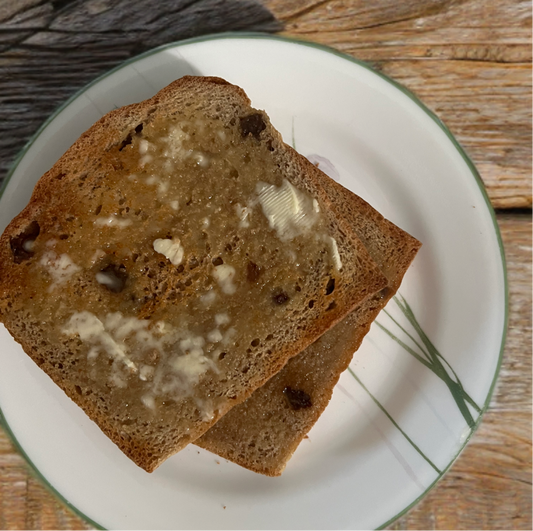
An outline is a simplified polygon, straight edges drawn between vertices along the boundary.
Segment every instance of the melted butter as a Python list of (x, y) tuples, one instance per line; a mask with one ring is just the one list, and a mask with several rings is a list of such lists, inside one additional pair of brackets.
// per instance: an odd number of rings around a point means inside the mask
[(213, 276), (218, 283), (220, 287), (225, 294), (231, 295), (235, 293), (237, 288), (233, 281), (235, 276), (236, 272), (235, 268), (227, 264), (221, 264), (215, 268), (213, 272)]
[(284, 241), (293, 239), (297, 236), (308, 232), (318, 220), (318, 202), (309, 194), (297, 189), (288, 181), (284, 179), (280, 187), (263, 183), (258, 183), (256, 189), (263, 212), (269, 222), (270, 227), (275, 230), (279, 238)]
[(223, 337), (222, 334), (218, 328), (214, 329), (208, 333), (207, 337), (208, 341), (212, 342), (213, 343), (217, 343), (221, 341)]
[(155, 397), (149, 394), (148, 394), (141, 396), (141, 400), (144, 405), (148, 408), (154, 410), (156, 409)]
[(28, 252), (33, 252), (35, 245), (35, 240), (28, 240), (24, 241), (22, 246), (25, 251)]
[(232, 327), (230, 327), (225, 333), (223, 336), (221, 343), (225, 346), (230, 345), (237, 334), (237, 332), (236, 328)]
[(90, 259), (89, 262), (92, 266), (93, 265), (99, 260), (105, 256), (105, 252), (101, 249), (97, 249), (93, 254)]
[(81, 267), (75, 264), (68, 255), (64, 253), (58, 256), (54, 251), (47, 251), (42, 256), (39, 263), (46, 268), (53, 281), (53, 285), (49, 288), (53, 289), (55, 285), (63, 283), (67, 281), (77, 272), (81, 271)]
[(239, 204), (235, 205), (235, 210), (240, 221), (239, 223), (239, 227), (242, 228), (248, 228), (250, 225), (250, 219), (251, 209), (248, 207), (243, 207)]
[(201, 296), (200, 300), (202, 304), (208, 307), (214, 302), (217, 296), (217, 293), (213, 290), (211, 290), (205, 294)]
[(338, 249), (337, 243), (335, 239), (331, 237), (328, 237), (331, 246), (332, 254), (333, 261), (337, 270), (340, 270), (342, 267), (342, 263)]
[(190, 135), (184, 132), (182, 128), (185, 124), (183, 122), (170, 128), (167, 137), (163, 137), (159, 139), (167, 144), (167, 148), (164, 152), (164, 156), (174, 159), (185, 159), (190, 155), (191, 151), (184, 148), (184, 142), (190, 139)]
[(198, 165), (203, 168), (208, 168), (210, 164), (210, 160), (208, 156), (204, 153), (196, 151), (192, 153), (193, 158)]
[(140, 155), (143, 155), (147, 154), (150, 149), (154, 150), (154, 146), (151, 143), (144, 139), (141, 139), (139, 143), (139, 151)]
[(215, 315), (215, 322), (217, 326), (221, 326), (226, 325), (230, 323), (230, 318), (228, 314), (226, 313), (220, 313)]
[(148, 365), (142, 365), (139, 372), (139, 378), (143, 381), (148, 381), (152, 379), (155, 371), (155, 367)]
[(69, 335), (78, 335), (81, 340), (93, 345), (97, 344), (103, 348), (109, 355), (124, 362), (126, 366), (135, 371), (137, 370), (136, 365), (126, 356), (126, 347), (117, 343), (106, 329), (102, 321), (93, 314), (87, 311), (73, 313), (65, 327), (63, 327), (63, 333)]
[(202, 349), (198, 348), (193, 348), (189, 353), (175, 358), (172, 360), (171, 365), (173, 369), (186, 376), (188, 383), (193, 385), (198, 382), (200, 376), (206, 372), (212, 363), (204, 354)]
[[(146, 184), (151, 185), (157, 185), (157, 192), (160, 196), (164, 197), (167, 193), (171, 184), (168, 180), (164, 180), (155, 175), (151, 175), (145, 180)], [(177, 207), (174, 209), (177, 210)]]
[(123, 377), (118, 371), (115, 371), (110, 374), (109, 379), (112, 384), (116, 387), (122, 389), (123, 389), (127, 387), (127, 382)]
[(106, 286), (113, 290), (114, 289), (118, 291), (123, 283), (123, 282), (114, 275), (115, 274), (103, 272), (98, 272), (95, 276), (98, 283)]
[(94, 360), (98, 357), (99, 353), (99, 348), (95, 347), (92, 347), (89, 351), (87, 355), (87, 358), (89, 361)]
[(112, 227), (123, 228), (127, 227), (132, 224), (132, 221), (128, 219), (124, 219), (114, 215), (106, 217), (100, 217), (95, 220), (94, 224), (101, 226), (105, 226)]
[(150, 164), (154, 159), (154, 157), (153, 156), (149, 154), (146, 154), (142, 156), (140, 160), (140, 165), (143, 169), (147, 164)]
[(179, 265), (182, 261), (184, 253), (184, 250), (180, 243), (179, 239), (156, 239), (153, 243), (153, 247), (155, 251), (163, 255), (175, 266)]
[[(138, 374), (139, 380), (150, 384), (150, 392), (142, 396), (141, 402), (150, 409), (155, 408), (155, 397), (165, 393), (177, 398), (191, 392), (192, 387), (197, 384), (201, 376), (210, 368), (217, 372), (214, 362), (204, 353), (205, 341), (204, 337), (185, 332), (179, 332), (166, 323), (159, 321), (149, 330), (149, 321), (124, 316), (119, 312), (109, 313), (102, 319), (87, 311), (74, 313), (61, 331), (67, 335), (78, 335), (81, 340), (91, 345), (88, 355), (88, 360), (95, 360), (101, 350), (129, 369)], [(127, 381), (119, 366), (110, 371), (108, 378), (112, 385), (118, 388), (127, 387)], [(133, 358), (137, 359), (141, 353), (157, 351), (159, 361), (156, 366), (135, 362)]]
[(201, 336), (191, 336), (184, 339), (179, 342), (180, 349), (185, 353), (186, 353), (195, 349), (202, 349), (205, 345), (205, 339)]

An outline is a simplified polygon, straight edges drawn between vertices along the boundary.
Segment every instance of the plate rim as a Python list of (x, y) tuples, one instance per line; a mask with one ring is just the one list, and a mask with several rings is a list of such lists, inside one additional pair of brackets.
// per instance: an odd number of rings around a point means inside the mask
[[(509, 322), (509, 287), (507, 266), (503, 242), (494, 209), (491, 203), (482, 178), (470, 157), (443, 121), (430, 109), (409, 89), (385, 74), (376, 70), (368, 63), (329, 46), (289, 36), (256, 32), (237, 32), (233, 31), (199, 36), (164, 44), (127, 59), (99, 76), (81, 88), (53, 111), (21, 149), (12, 163), (0, 188), (0, 201), (18, 166), (36, 140), (56, 117), (68, 106), (93, 86), (114, 73), (135, 62), (168, 49), (201, 42), (228, 39), (251, 39), (281, 41), (290, 44), (310, 47), (333, 55), (358, 65), (384, 80), (409, 98), (435, 122), (462, 157), (477, 184), (490, 215), (498, 244), (503, 273), (504, 306), (503, 327), (497, 365), (485, 400), (475, 424), (457, 452), (429, 486), (411, 503), (375, 529), (383, 529), (405, 514), (423, 499), (445, 475), (461, 454), (478, 428), (490, 404), (501, 369)], [(25, 460), (34, 476), (38, 478), (44, 486), (73, 512), (95, 528), (103, 530), (106, 528), (94, 521), (66, 499), (62, 494), (53, 487), (33, 462), (15, 436), (8, 423), (0, 405), (0, 424), (17, 451)]]

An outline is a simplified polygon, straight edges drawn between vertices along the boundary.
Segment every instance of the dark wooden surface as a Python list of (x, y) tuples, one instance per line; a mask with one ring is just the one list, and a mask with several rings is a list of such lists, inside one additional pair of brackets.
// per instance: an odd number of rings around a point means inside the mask
[(244, 30), (259, 31), (274, 31), (281, 28), (281, 24), (259, 3), (251, 0), (160, 0), (153, 2), (134, 0), (66, 0), (50, 1), (28, 0), (0, 0), (0, 179), (4, 176), (15, 156), (45, 119), (63, 102), (92, 80), (127, 59), (144, 51), (169, 42), (210, 33)]
[[(479, 430), (448, 474), (415, 508), (391, 525), (390, 529), (532, 529), (531, 477), (531, 353), (532, 347), (531, 298), (531, 3), (523, 0), (374, 0), (264, 0), (263, 4), (284, 24), (284, 34), (326, 44), (366, 61), (416, 92), (447, 124), (477, 164), (497, 214), (508, 262), (510, 297), (509, 329), (501, 375), (489, 410)], [(228, 29), (281, 30), (281, 25), (255, 2), (210, 0), (167, 0), (151, 3), (132, 0), (0, 0), (0, 178), (4, 174), (19, 149), (56, 107), (87, 82), (127, 58), (153, 46), (181, 38)], [(0, 529), (80, 529), (89, 527), (54, 498), (30, 472), (5, 435), (0, 432)]]

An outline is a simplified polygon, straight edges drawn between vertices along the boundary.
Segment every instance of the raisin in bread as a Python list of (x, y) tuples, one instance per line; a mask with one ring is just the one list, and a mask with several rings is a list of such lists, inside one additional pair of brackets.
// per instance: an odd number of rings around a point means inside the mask
[(149, 100), (112, 111), (90, 128), (38, 182), (28, 205), (9, 225), (0, 239), (0, 320), (28, 354), (132, 461), (149, 472), (206, 431), (221, 417), (281, 369), (289, 359), (308, 346), (363, 301), (386, 286), (387, 281), (348, 222), (334, 208), (322, 185), (322, 173), (283, 143), (264, 112), (253, 109), (243, 90), (218, 78), (185, 77), (169, 85)]
[(336, 206), (350, 222), (372, 256), (389, 280), (389, 285), (376, 295), (368, 298), (355, 310), (301, 353), (289, 360), (286, 366), (263, 386), (255, 391), (247, 400), (230, 411), (195, 443), (199, 446), (253, 471), (270, 476), (277, 476), (282, 473), (293, 453), (328, 405), (334, 388), (341, 374), (345, 370), (379, 312), (398, 289), (403, 277), (421, 245), (417, 240), (386, 219), (363, 200), (332, 180), (324, 179), (323, 186)]

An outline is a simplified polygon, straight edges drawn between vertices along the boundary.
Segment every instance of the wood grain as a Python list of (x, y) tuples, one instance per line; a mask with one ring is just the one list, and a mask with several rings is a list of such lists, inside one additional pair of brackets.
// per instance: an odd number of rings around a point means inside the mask
[(492, 399), (491, 406), (492, 411), (531, 411), (532, 403), (532, 318), (531, 314), (532, 306), (532, 229), (530, 212), (516, 213), (507, 212), (498, 214), (498, 218), (506, 251), (509, 291), (509, 318), (505, 352), (506, 358), (501, 370), (499, 380)]
[(531, 3), (524, 0), (505, 0), (497, 2), (490, 0), (421, 0), (413, 2), (399, 2), (395, 0), (368, 2), (364, 0), (342, 1), (302, 1), (266, 0), (266, 4), (286, 25), (284, 33), (331, 46), (367, 62), (412, 90), (446, 123), (472, 158), (479, 170), (495, 208), (532, 207), (531, 181)]
[[(470, 154), (481, 173), (495, 208), (527, 210), (497, 212), (509, 268), (509, 329), (500, 378), (484, 421), (453, 467), (423, 501), (391, 525), (390, 529), (532, 529), (531, 478), (532, 465), (531, 426), (532, 349), (531, 286), (531, 5), (529, 0), (374, 0), (262, 0), (285, 25), (285, 35), (326, 44), (368, 62), (412, 90), (442, 118)], [(194, 34), (247, 27), (271, 32), (281, 27), (267, 11), (242, 0), (163, 0), (153, 3), (125, 0), (0, 0), (0, 180), (21, 146), (53, 110), (80, 87), (123, 60), (152, 46)], [(0, 430), (0, 529), (87, 529), (91, 528), (62, 504), (35, 477)]]
[(0, 184), (18, 152), (49, 115), (77, 91), (94, 79), (127, 59), (144, 51), (166, 43), (211, 33), (241, 30), (271, 32), (281, 28), (281, 24), (257, 0), (159, 0), (148, 5), (142, 1), (120, 0), (0, 0)]

